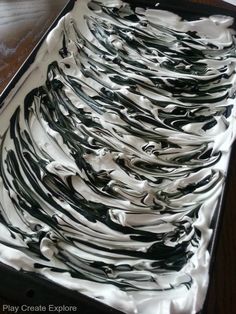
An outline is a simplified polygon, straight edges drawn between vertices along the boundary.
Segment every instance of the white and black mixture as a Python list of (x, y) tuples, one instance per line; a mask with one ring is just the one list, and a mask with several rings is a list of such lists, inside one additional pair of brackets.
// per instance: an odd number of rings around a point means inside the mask
[(212, 232), (209, 225), (221, 194), (231, 146), (235, 131), (236, 54), (234, 32), (229, 28), (234, 19), (223, 16), (213, 16), (193, 21), (185, 21), (173, 13), (156, 9), (135, 9), (120, 1), (95, 1), (84, 0), (76, 2), (74, 9), (64, 17), (46, 39), (34, 63), (0, 118), (1, 149), (0, 186), (0, 261), (19, 270), (34, 271), (53, 281), (97, 299), (126, 313), (148, 314), (195, 313), (201, 309), (208, 284), (209, 255), (207, 248)]

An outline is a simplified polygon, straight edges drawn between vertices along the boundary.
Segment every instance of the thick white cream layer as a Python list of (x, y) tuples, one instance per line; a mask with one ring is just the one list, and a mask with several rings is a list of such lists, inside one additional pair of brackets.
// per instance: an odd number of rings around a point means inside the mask
[(202, 308), (208, 284), (208, 274), (210, 257), (207, 248), (212, 232), (209, 226), (221, 194), (228, 163), (230, 148), (235, 137), (235, 40), (231, 29), (232, 17), (214, 16), (189, 22), (168, 11), (136, 8), (135, 13), (121, 1), (92, 2), (84, 0), (77, 2), (73, 10), (60, 20), (58, 25), (47, 37), (34, 62), (9, 97), (7, 106), (1, 114), (0, 231), (0, 261), (19, 270), (34, 271), (59, 284), (87, 295), (127, 313), (153, 314), (196, 313)]

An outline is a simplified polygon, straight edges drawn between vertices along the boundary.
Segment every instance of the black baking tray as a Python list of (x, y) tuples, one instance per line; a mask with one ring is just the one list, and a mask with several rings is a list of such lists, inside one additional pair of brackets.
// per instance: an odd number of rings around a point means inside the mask
[[(74, 306), (76, 309), (75, 313), (86, 314), (121, 314), (123, 313), (75, 291), (70, 290), (52, 282), (37, 274), (23, 271), (19, 271), (0, 263), (0, 298), (4, 299), (5, 303), (9, 304), (20, 305), (45, 306), (47, 310), (49, 306), (61, 306), (60, 313), (68, 313), (68, 306)], [(178, 14), (184, 18), (190, 20), (214, 14), (223, 14), (235, 17), (235, 21), (233, 27), (236, 29), (236, 7), (227, 3), (217, 1), (215, 5), (214, 2), (206, 1), (208, 3), (193, 3), (187, 0), (125, 0), (135, 7), (137, 6), (153, 8), (159, 2), (158, 9), (169, 10)], [(75, 1), (81, 0), (69, 0), (54, 22), (45, 34), (16, 74), (0, 96), (0, 109), (7, 105), (7, 96), (13, 91), (16, 84), (33, 62), (39, 49), (47, 35), (56, 25), (60, 18), (72, 9)], [(210, 267), (210, 279), (214, 268), (214, 262), (216, 250), (223, 218), (225, 198), (227, 187), (227, 175), (226, 181), (213, 218), (211, 224), (213, 231), (212, 237), (208, 247), (211, 256)], [(207, 314), (207, 306), (208, 298), (206, 297), (203, 309), (197, 314)], [(234, 142), (232, 150), (236, 151), (236, 146)], [(229, 165), (232, 165), (231, 157)], [(231, 170), (228, 166), (228, 173)]]

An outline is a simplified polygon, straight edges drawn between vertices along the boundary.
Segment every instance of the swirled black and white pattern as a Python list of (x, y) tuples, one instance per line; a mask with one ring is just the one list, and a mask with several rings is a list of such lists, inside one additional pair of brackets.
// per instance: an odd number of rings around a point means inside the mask
[(44, 58), (43, 62), (48, 63), (46, 79), (25, 95), (24, 102), (20, 103), (11, 117), (9, 125), (1, 140), (0, 239), (0, 261), (19, 269), (41, 273), (49, 279), (81, 292), (128, 313), (194, 313), (200, 310), (204, 299), (208, 277), (209, 255), (206, 248), (211, 234), (209, 224), (223, 186), (228, 152), (233, 135), (235, 96), (235, 67), (236, 61), (235, 40), (228, 24), (232, 22), (230, 18), (217, 16), (192, 22), (184, 21), (172, 13), (156, 10), (133, 9), (119, 1), (78, 1), (74, 9), (57, 28), (60, 34), (54, 60)]

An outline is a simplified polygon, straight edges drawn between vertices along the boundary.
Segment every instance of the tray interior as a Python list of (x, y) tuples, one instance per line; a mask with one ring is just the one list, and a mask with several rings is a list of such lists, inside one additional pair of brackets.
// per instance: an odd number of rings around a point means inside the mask
[[(61, 304), (61, 298), (63, 298), (63, 304), (74, 304), (78, 305), (78, 309), (82, 309), (81, 313), (94, 313), (95, 310), (98, 313), (120, 313), (120, 312), (97, 302), (78, 293), (72, 292), (57, 285), (49, 282), (42, 277), (38, 277), (34, 274), (27, 274), (23, 272), (18, 272), (4, 265), (0, 264), (1, 282), (5, 284), (0, 284), (0, 295), (9, 300), (19, 304), (23, 301), (27, 304), (37, 304), (43, 300), (45, 304)], [(236, 7), (225, 4), (215, 6), (210, 4), (190, 3), (189, 1), (179, 0), (178, 1), (172, 0), (159, 0), (160, 5), (159, 8), (172, 11), (187, 19), (192, 19), (213, 14), (235, 15)], [(36, 54), (43, 40), (47, 34), (45, 36), (29, 57), (10, 83), (0, 97), (0, 104), (4, 106), (4, 101), (9, 93), (13, 88), (22, 75), (33, 61)], [(215, 216), (212, 222), (212, 226), (214, 227), (214, 233), (209, 248), (212, 256), (214, 253), (221, 212), (223, 208), (221, 198)], [(136, 0), (138, 1), (129, 0), (132, 6), (154, 7), (156, 4), (156, 0)], [(70, 1), (70, 5), (65, 8), (60, 16), (60, 17), (71, 9), (74, 1)], [(57, 19), (50, 29), (52, 29), (59, 19)], [(236, 21), (234, 26), (236, 29)], [(11, 289), (14, 285), (15, 289)]]

